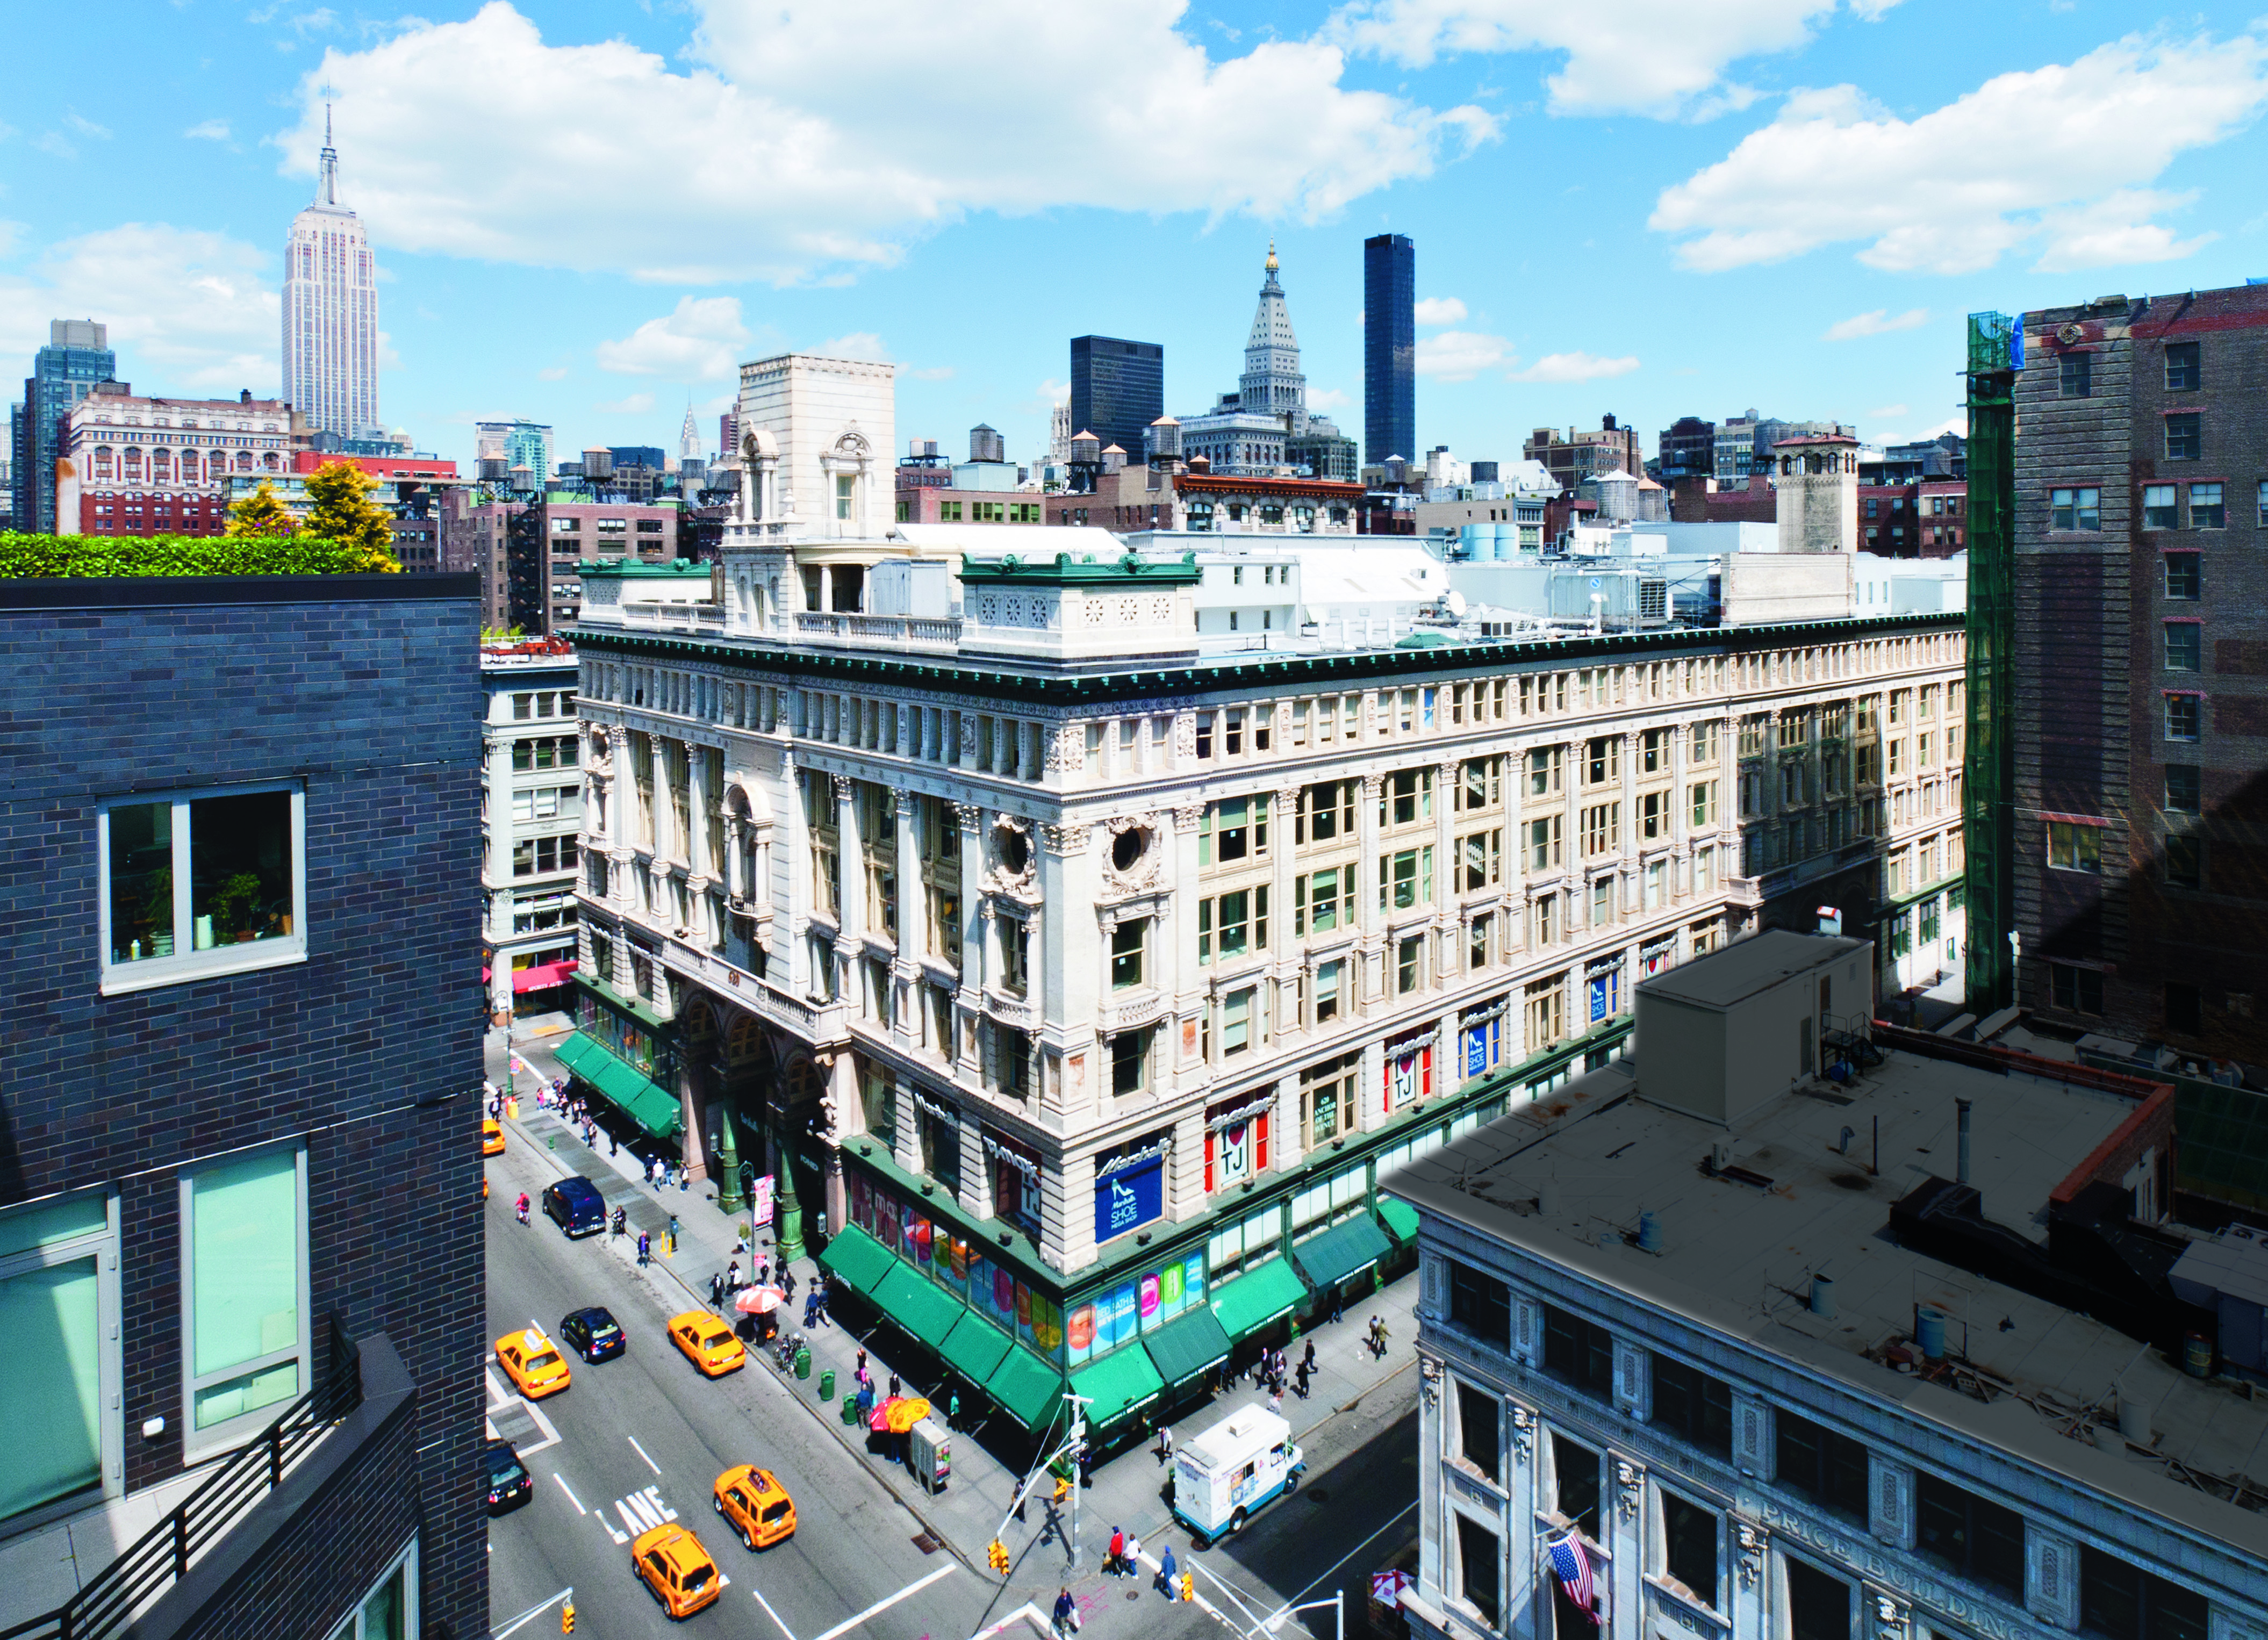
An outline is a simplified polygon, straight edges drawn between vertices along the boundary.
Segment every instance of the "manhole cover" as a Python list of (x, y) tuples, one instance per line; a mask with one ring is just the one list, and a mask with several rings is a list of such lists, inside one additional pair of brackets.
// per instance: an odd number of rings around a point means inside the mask
[(1140, 1597), (1139, 1592), (1130, 1591), (1125, 1594), (1124, 1599), (1129, 1601), (1138, 1600)]
[(1870, 1180), (1864, 1176), (1850, 1173), (1830, 1176), (1830, 1182), (1836, 1186), (1848, 1190), (1863, 1192), (1870, 1188)]
[(934, 1554), (941, 1545), (932, 1535), (925, 1532), (913, 1537), (911, 1541), (914, 1546), (925, 1555)]

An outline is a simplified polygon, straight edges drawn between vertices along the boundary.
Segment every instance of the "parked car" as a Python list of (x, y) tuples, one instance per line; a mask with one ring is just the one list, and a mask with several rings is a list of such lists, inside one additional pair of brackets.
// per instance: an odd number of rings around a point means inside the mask
[(486, 1443), (487, 1511), (492, 1516), (509, 1511), (527, 1503), (533, 1496), (533, 1477), (519, 1459), (512, 1445), (499, 1439)]
[(562, 1320), (559, 1329), (561, 1337), (589, 1364), (622, 1355), (626, 1349), (626, 1335), (606, 1307), (592, 1306), (571, 1313)]
[(597, 1188), (586, 1178), (578, 1175), (563, 1179), (545, 1188), (541, 1197), (542, 1210), (571, 1239), (600, 1232), (606, 1227), (607, 1215), (604, 1200)]

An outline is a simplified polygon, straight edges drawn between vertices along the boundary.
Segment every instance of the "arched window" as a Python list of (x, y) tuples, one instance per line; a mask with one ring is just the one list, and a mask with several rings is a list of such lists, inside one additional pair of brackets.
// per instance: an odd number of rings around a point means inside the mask
[(143, 471), (142, 451), (129, 446), (123, 452), (122, 464), (124, 475), (128, 482), (137, 482), (141, 481)]
[(233, 470), (239, 473), (248, 473), (254, 470), (254, 459), (249, 452), (239, 451), (235, 453), (233, 460)]
[(280, 457), (276, 452), (269, 452), (265, 455), (264, 463), (266, 469), (272, 472), (280, 470), (281, 464)]
[(111, 480), (114, 475), (114, 457), (113, 450), (107, 446), (99, 446), (94, 452), (94, 477), (99, 480)]

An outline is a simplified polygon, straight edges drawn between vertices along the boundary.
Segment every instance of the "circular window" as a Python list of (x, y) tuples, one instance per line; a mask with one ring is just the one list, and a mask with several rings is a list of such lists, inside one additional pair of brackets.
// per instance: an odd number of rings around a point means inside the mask
[(1139, 827), (1130, 827), (1116, 835), (1112, 843), (1111, 858), (1115, 869), (1123, 874), (1129, 871), (1139, 862), (1145, 849), (1146, 842), (1145, 834)]
[(1012, 828), (1003, 827), (998, 833), (998, 855), (1003, 868), (1012, 874), (1020, 874), (1027, 869), (1030, 857), (1029, 844), (1024, 835)]

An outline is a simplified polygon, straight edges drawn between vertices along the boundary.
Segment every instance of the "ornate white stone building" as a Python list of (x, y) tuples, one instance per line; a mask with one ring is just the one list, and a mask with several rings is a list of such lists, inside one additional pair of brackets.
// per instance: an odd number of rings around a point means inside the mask
[[(1132, 553), (1097, 529), (1048, 557), (970, 559), (984, 531), (858, 532), (867, 460), (891, 448), (878, 407), (774, 414), (744, 393), (740, 505), (715, 577), (670, 594), (588, 574), (578, 644), (585, 775), (582, 1037), (681, 1112), (688, 1158), (737, 1201), (743, 1168), (779, 1177), (789, 1247), (824, 1212), (830, 1265), (1017, 1417), (1047, 1418), (1068, 1375), (1108, 1426), (1201, 1390), (1204, 1368), (1408, 1250), (1415, 1221), (1376, 1195), (1378, 1170), (1611, 1056), (1627, 1030), (1630, 987), (1771, 916), (1805, 918), (1926, 830), (1930, 872), (1955, 876), (1956, 812), (1901, 758), (1895, 828), (1881, 773), (1885, 697), (1944, 709), (1962, 674), (1959, 617), (1917, 616), (1535, 643), (1200, 655), (1197, 563)], [(835, 377), (833, 362), (749, 366), (743, 384)], [(1271, 581), (1285, 545), (1272, 538), (1245, 573)]]
[(1180, 419), (1182, 459), (1204, 458), (1213, 473), (1224, 474), (1272, 474), (1311, 467), (1317, 478), (1351, 481), (1357, 475), (1353, 447), (1329, 419), (1309, 413), (1300, 348), (1279, 276), (1279, 264), (1271, 243), (1264, 266), (1265, 276), (1248, 335), (1239, 390), (1221, 395), (1211, 410)]

